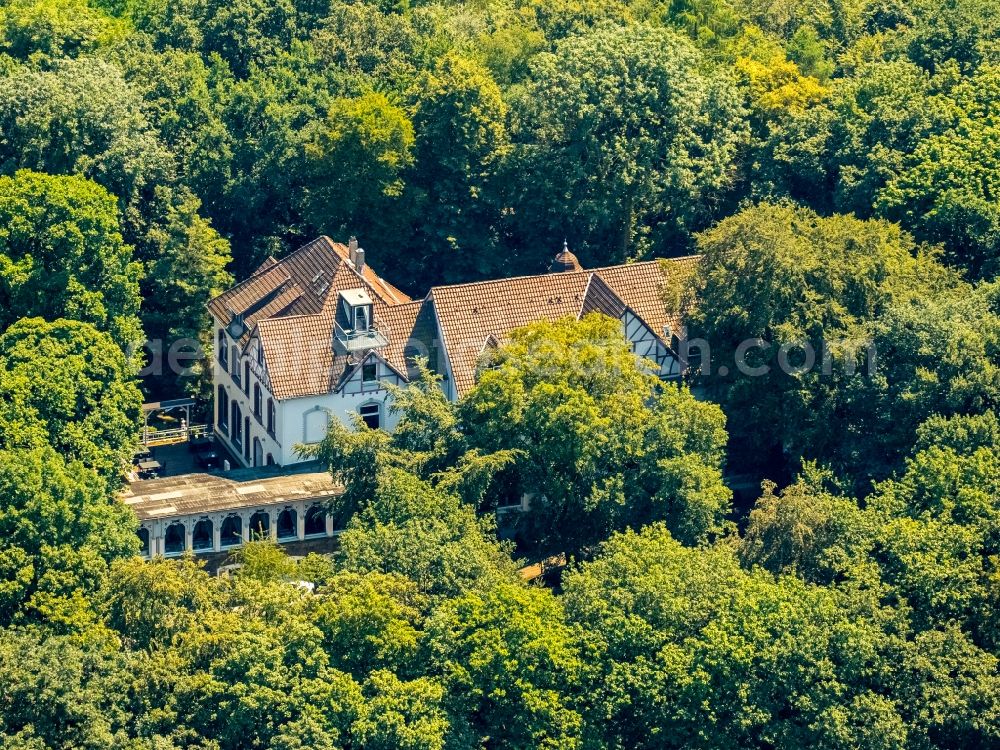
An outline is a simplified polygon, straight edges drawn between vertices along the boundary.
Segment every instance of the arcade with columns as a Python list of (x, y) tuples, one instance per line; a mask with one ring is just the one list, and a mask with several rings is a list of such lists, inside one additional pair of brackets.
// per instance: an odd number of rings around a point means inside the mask
[(139, 534), (144, 558), (180, 556), (187, 552), (199, 555), (228, 552), (253, 539), (268, 538), (282, 545), (313, 543), (310, 547), (318, 550), (330, 545), (337, 532), (326, 504), (339, 493), (328, 473), (302, 470), (291, 473), (253, 470), (237, 470), (224, 476), (199, 474), (134, 483), (121, 500), (135, 510), (140, 522)]

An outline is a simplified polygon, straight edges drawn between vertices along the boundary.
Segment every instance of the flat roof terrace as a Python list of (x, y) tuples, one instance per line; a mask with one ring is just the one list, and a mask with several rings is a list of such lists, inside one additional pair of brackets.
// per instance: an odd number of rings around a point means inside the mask
[(255, 508), (328, 498), (340, 494), (342, 490), (326, 471), (319, 471), (319, 465), (315, 462), (288, 468), (237, 469), (226, 473), (194, 473), (131, 483), (120, 499), (134, 509), (140, 521), (148, 521)]

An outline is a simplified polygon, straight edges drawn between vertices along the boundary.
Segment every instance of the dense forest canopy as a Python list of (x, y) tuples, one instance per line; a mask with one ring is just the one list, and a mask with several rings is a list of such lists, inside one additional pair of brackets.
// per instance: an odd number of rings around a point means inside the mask
[(999, 10), (988, 0), (952, 0), (901, 5), (874, 0), (757, 3), (752, 0), (589, 2), (502, 0), (475, 3), (164, 0), (6, 0), (0, 10), (0, 173), (28, 170), (95, 181), (117, 199), (119, 232), (142, 266), (143, 322), (150, 338), (198, 337), (205, 299), (273, 254), (279, 255), (318, 234), (359, 235), (383, 276), (419, 295), (433, 284), (541, 271), (565, 236), (587, 266), (690, 252), (695, 235), (741, 206), (761, 200), (794, 200), (824, 215), (839, 213), (897, 222), (918, 241), (941, 245), (946, 262), (978, 279), (997, 273), (1000, 226), (996, 204)]
[[(1000, 747), (1000, 5), (993, 0), (480, 0), (469, 2), (403, 0), (0, 0), (0, 750), (618, 750), (674, 748), (973, 750)], [(686, 314), (689, 335), (712, 345), (683, 384), (660, 382), (632, 354), (617, 321), (599, 316), (528, 325), (492, 353), (473, 390), (451, 404), (431, 372), (394, 396), (400, 424), (393, 434), (337, 424), (313, 454), (346, 488), (329, 508), (344, 529), (335, 556), (292, 559), (268, 542), (245, 546), (235, 575), (211, 578), (194, 559), (141, 561), (133, 512), (116, 500), (146, 395), (208, 394), (206, 370), (135, 377), (144, 359), (181, 341), (209, 343), (205, 303), (234, 280), (319, 234), (359, 237), (382, 276), (418, 296), (435, 284), (544, 271), (565, 237), (586, 267), (699, 252), (699, 268), (664, 292), (664, 304)], [(559, 579), (529, 585), (518, 569), (553, 554), (571, 561)], [(495, 510), (531, 495), (514, 542), (498, 540)], [(733, 476), (767, 477), (758, 498), (733, 495)], [(829, 355), (829, 366), (799, 367), (804, 351)], [(749, 342), (753, 378), (731, 367)]]

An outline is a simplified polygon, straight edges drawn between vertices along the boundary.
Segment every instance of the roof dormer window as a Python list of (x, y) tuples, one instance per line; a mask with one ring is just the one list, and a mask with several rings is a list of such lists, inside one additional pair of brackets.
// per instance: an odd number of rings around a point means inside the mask
[(340, 300), (339, 321), (345, 330), (362, 333), (371, 329), (373, 302), (366, 290), (361, 288), (340, 291)]
[(366, 332), (370, 329), (371, 305), (360, 305), (353, 308), (354, 314), (354, 331), (359, 332)]
[(336, 319), (335, 343), (343, 352), (357, 352), (384, 347), (388, 342), (379, 332), (374, 315), (374, 304), (366, 289), (357, 288), (340, 291)]

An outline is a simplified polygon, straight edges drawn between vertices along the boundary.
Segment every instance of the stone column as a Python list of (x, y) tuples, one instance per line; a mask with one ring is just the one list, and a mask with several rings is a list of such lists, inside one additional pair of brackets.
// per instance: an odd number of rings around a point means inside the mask
[(304, 539), (305, 535), (305, 514), (306, 508), (299, 504), (296, 508), (297, 538), (300, 541)]
[(213, 541), (213, 552), (221, 552), (221, 519), (218, 517), (212, 517)]
[(193, 550), (193, 529), (196, 522), (185, 523), (185, 551)]
[(279, 513), (273, 510), (268, 510), (268, 533), (270, 540), (277, 541), (277, 521)]
[(332, 537), (334, 533), (334, 521), (331, 513), (328, 510), (325, 515), (325, 520), (326, 534), (328, 537)]
[(242, 543), (245, 544), (250, 541), (250, 530), (249, 526), (250, 522), (250, 514), (244, 511), (239, 514), (241, 521), (241, 527)]

